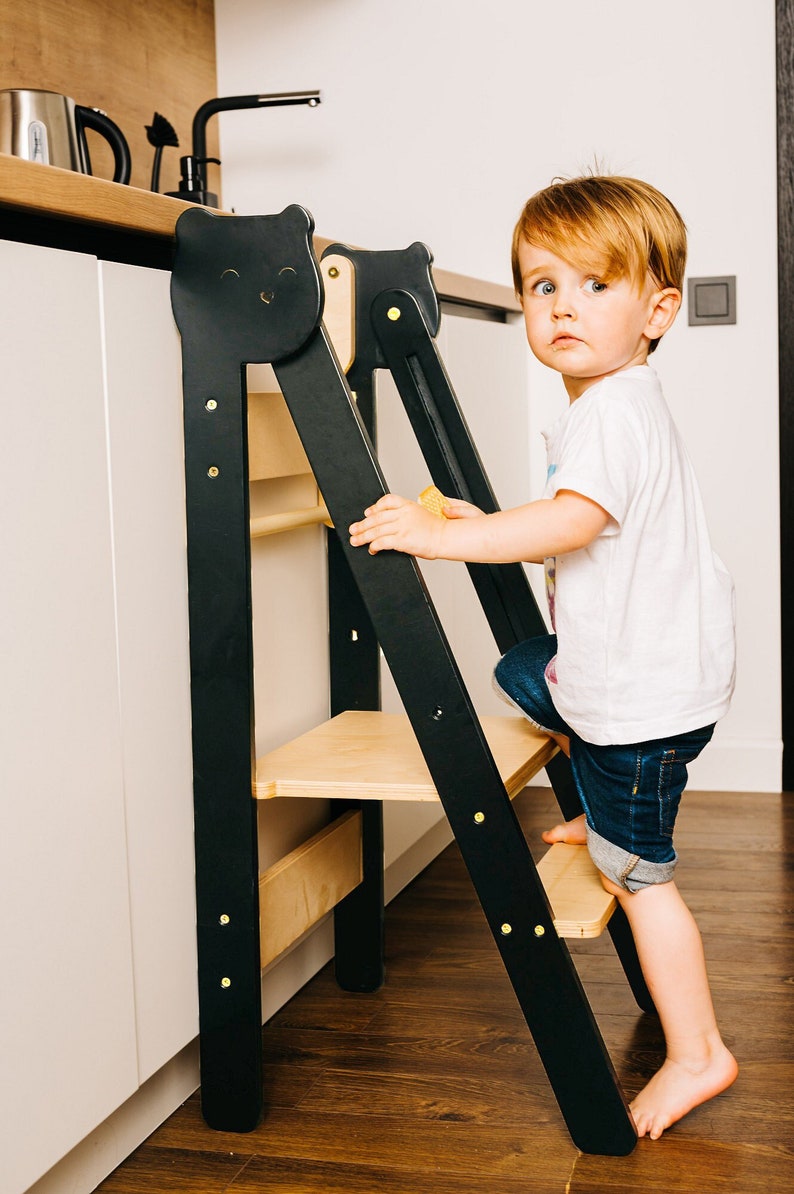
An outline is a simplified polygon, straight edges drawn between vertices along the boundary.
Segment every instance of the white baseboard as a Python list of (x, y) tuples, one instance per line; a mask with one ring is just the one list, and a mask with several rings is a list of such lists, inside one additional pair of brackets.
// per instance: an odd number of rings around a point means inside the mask
[(782, 762), (783, 744), (779, 739), (761, 740), (755, 739), (745, 740), (732, 739), (712, 742), (703, 753), (689, 768), (689, 786), (692, 790), (738, 792), (779, 793), (782, 789)]
[[(198, 1043), (197, 1039), (158, 1071), (129, 1099), (24, 1194), (89, 1194), (197, 1089), (199, 1082)], [(328, 916), (285, 956), (273, 963), (263, 977), (263, 1017), (266, 1022), (333, 956), (332, 920)], [(387, 903), (427, 866), (453, 838), (446, 819), (441, 819), (386, 869), (385, 890)]]
[[(690, 790), (707, 791), (777, 793), (782, 790), (782, 742), (778, 739), (763, 740), (755, 739), (741, 740), (734, 739), (710, 743), (701, 756), (689, 766), (689, 781), (687, 786)], [(549, 786), (545, 771), (541, 771), (531, 780), (532, 786)]]
[(155, 1074), (129, 1099), (31, 1187), (25, 1194), (88, 1194), (128, 1156), (197, 1088), (199, 1079), (198, 1042), (194, 1041)]

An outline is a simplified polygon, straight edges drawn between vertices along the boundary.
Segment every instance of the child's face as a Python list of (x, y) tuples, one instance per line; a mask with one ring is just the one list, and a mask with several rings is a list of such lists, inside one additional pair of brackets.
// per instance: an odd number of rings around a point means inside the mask
[(573, 400), (602, 378), (646, 361), (650, 341), (661, 335), (672, 322), (680, 302), (678, 291), (660, 291), (649, 276), (641, 291), (626, 277), (606, 283), (585, 268), (572, 265), (548, 250), (523, 241), (518, 254), (523, 284), (523, 309), (528, 341), (533, 354), (544, 364), (562, 374), (569, 397)]

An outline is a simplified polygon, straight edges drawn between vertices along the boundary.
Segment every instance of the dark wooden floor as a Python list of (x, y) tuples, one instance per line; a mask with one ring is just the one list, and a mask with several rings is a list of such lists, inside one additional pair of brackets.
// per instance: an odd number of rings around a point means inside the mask
[[(794, 796), (687, 794), (679, 822), (679, 883), (703, 932), (717, 1011), (725, 1039), (740, 1060), (741, 1074), (732, 1090), (694, 1112), (657, 1142), (642, 1140), (629, 1158), (581, 1156), (569, 1139), (457, 851), (453, 845), (387, 908), (387, 984), (377, 994), (357, 996), (339, 992), (327, 967), (264, 1027), (268, 1114), (251, 1135), (220, 1135), (204, 1127), (195, 1095), (97, 1189), (103, 1194), (154, 1192), (342, 1194), (602, 1194), (613, 1192), (776, 1194), (794, 1190), (793, 896)], [(607, 935), (597, 941), (572, 944), (572, 952), (625, 1090), (631, 1098), (659, 1064), (662, 1043), (657, 1020), (638, 1014)], [(533, 851), (556, 808), (549, 790), (534, 789), (515, 801)]]

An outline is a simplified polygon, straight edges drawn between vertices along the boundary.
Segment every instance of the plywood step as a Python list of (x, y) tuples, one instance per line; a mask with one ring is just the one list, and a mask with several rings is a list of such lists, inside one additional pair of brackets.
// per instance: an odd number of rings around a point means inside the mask
[[(257, 760), (253, 795), (258, 799), (297, 797), (424, 801), (438, 801), (437, 793), (407, 716), (377, 712), (347, 711)], [(559, 749), (554, 742), (521, 717), (482, 717), (482, 727), (509, 796), (514, 797)]]
[(554, 843), (538, 864), (538, 871), (552, 907), (555, 927), (559, 936), (569, 938), (591, 938), (599, 936), (605, 928), (616, 906), (616, 900), (603, 887), (586, 846)]

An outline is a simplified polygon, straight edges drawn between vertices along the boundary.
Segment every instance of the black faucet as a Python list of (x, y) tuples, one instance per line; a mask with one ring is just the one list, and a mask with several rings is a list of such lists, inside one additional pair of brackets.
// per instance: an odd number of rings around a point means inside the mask
[(207, 206), (217, 207), (217, 195), (206, 190), (204, 166), (209, 162), (220, 164), (219, 159), (207, 157), (206, 144), (206, 127), (208, 119), (217, 112), (250, 108), (305, 104), (315, 108), (321, 101), (320, 91), (307, 91), (271, 94), (212, 98), (201, 105), (195, 114), (192, 127), (192, 154), (180, 158), (181, 173), (180, 186), (176, 192), (166, 192), (169, 196)]

